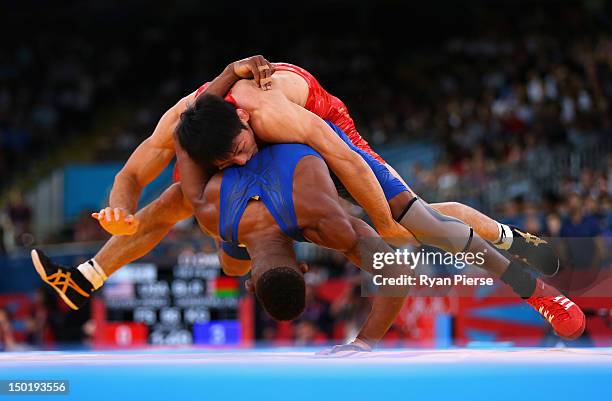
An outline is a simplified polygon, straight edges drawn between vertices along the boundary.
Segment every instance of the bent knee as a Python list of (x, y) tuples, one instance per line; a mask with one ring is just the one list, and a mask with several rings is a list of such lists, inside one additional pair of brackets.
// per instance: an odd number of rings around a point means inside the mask
[(403, 212), (405, 212), (406, 208), (410, 203), (415, 196), (409, 191), (405, 191), (400, 193), (388, 201), (390, 208), (392, 216), (397, 221), (401, 216)]
[(463, 205), (457, 202), (439, 202), (441, 203), (430, 204), (428, 205), (435, 209), (440, 210), (450, 210), (454, 209), (461, 208)]
[(463, 204), (456, 202), (440, 202), (442, 203), (429, 204), (430, 207), (443, 214), (456, 217), (456, 216), (461, 215), (465, 207)]
[(455, 218), (443, 213), (427, 204), (423, 202), (417, 201), (408, 211), (402, 220), (402, 224), (423, 244), (433, 246), (451, 252), (458, 252), (464, 249), (471, 237), (472, 231), (470, 227), (461, 221)]

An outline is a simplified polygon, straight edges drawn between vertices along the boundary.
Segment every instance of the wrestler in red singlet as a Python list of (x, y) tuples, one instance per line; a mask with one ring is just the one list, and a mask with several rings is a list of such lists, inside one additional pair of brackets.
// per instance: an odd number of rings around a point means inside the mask
[[(348, 137), (354, 145), (368, 153), (382, 163), (386, 164), (382, 157), (372, 150), (368, 143), (358, 132), (345, 104), (338, 98), (332, 95), (325, 90), (312, 74), (300, 67), (286, 63), (273, 63), (277, 71), (286, 71), (294, 73), (302, 77), (307, 83), (309, 90), (308, 97), (304, 108), (315, 114), (324, 120), (329, 121), (341, 129)], [(208, 82), (199, 87), (195, 94), (196, 99), (202, 93), (209, 83)], [(231, 90), (224, 99), (236, 106), (236, 100), (232, 97)], [(178, 171), (175, 169), (173, 178), (175, 182), (179, 180)]]
[(354, 145), (368, 153), (382, 163), (387, 164), (379, 155), (373, 151), (366, 140), (361, 137), (356, 128), (353, 120), (349, 114), (347, 107), (340, 99), (332, 95), (325, 90), (312, 74), (300, 67), (291, 64), (283, 63), (274, 63), (275, 67), (277, 71), (287, 71), (292, 72), (300, 76), (307, 82), (309, 90), (308, 98), (304, 107), (308, 110), (325, 120), (329, 121), (341, 129), (348, 137)]

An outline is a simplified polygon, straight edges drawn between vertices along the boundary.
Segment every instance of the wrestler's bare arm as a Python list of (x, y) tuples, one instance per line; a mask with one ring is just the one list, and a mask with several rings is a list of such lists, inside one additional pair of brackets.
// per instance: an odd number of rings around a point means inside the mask
[(114, 235), (132, 235), (138, 230), (139, 222), (134, 216), (142, 189), (160, 174), (173, 158), (175, 153), (173, 145), (173, 132), (180, 115), (187, 105), (188, 100), (192, 94), (178, 101), (173, 107), (166, 111), (159, 121), (153, 133), (135, 149), (124, 166), (116, 176), (110, 195), (108, 207), (93, 215), (99, 222), (105, 230)]
[(272, 143), (304, 143), (318, 151), (355, 199), (367, 212), (380, 234), (387, 237), (406, 237), (406, 230), (393, 220), (386, 198), (374, 174), (362, 157), (348, 147), (328, 125), (318, 116), (288, 100), (281, 91), (274, 89), (258, 94), (256, 103), (252, 100), (254, 93), (259, 90), (250, 81), (240, 81), (233, 87), (232, 94), (240, 107), (250, 112), (250, 124), (257, 136), (264, 141)]
[[(374, 229), (360, 219), (348, 215), (340, 206), (338, 194), (325, 166), (320, 159), (310, 157), (300, 162), (295, 173), (298, 185), (294, 185), (294, 200), (298, 221), (304, 236), (313, 243), (342, 252), (353, 264), (365, 271), (373, 272), (373, 254), (377, 252), (393, 252), (391, 248), (380, 238)], [(392, 294), (386, 293), (395, 297), (374, 297), (372, 308), (367, 320), (359, 333), (357, 341), (366, 342), (359, 347), (371, 347), (383, 337), (397, 316), (404, 303), (405, 288), (398, 287)], [(400, 267), (387, 266), (384, 272), (385, 276), (395, 276), (407, 272)], [(317, 191), (309, 190), (316, 185)]]
[(168, 165), (174, 156), (173, 133), (182, 112), (186, 107), (189, 98), (193, 98), (193, 93), (181, 100), (175, 105), (164, 113), (151, 136), (144, 140), (134, 151), (120, 172), (116, 175), (114, 184), (110, 194), (109, 207), (114, 208), (121, 208), (130, 213), (135, 212), (142, 189), (160, 174)]
[[(403, 288), (398, 288), (400, 294), (395, 294), (395, 296), (374, 296), (372, 304), (372, 308), (366, 321), (359, 332), (357, 339), (364, 341), (371, 347), (383, 338), (397, 317), (405, 301)], [(392, 252), (392, 249), (382, 241), (378, 240), (376, 233), (368, 224), (357, 218), (351, 217), (351, 226), (360, 239), (358, 248), (348, 252), (346, 256), (354, 259), (359, 258), (362, 264), (371, 265), (372, 259), (364, 260), (364, 258), (370, 258), (369, 254), (373, 251), (378, 252)], [(398, 267), (394, 273), (387, 269), (386, 275), (388, 276), (401, 274), (402, 272)], [(373, 248), (365, 251), (366, 255), (359, 247), (368, 248)], [(355, 252), (359, 255), (350, 254)], [(393, 268), (391, 265), (387, 268)]]
[[(324, 247), (340, 250), (355, 265), (365, 271), (372, 272), (373, 252), (393, 252), (391, 248), (380, 238), (374, 229), (361, 220), (353, 217), (331, 216), (328, 218), (316, 219), (320, 221), (304, 228), (304, 235), (310, 240)], [(380, 341), (389, 329), (399, 313), (405, 301), (405, 288), (394, 288), (394, 293), (383, 296), (375, 296), (372, 303), (372, 308), (366, 320), (357, 337), (357, 341), (363, 341), (370, 348)], [(391, 266), (386, 266), (385, 277), (397, 276), (403, 273), (402, 269)]]
[[(114, 235), (132, 235), (138, 230), (138, 222), (134, 216), (142, 189), (162, 172), (174, 157), (173, 138), (173, 133), (182, 113), (195, 99), (195, 92), (181, 99), (162, 116), (151, 136), (141, 143), (132, 154), (123, 168), (117, 175), (111, 192), (108, 207), (93, 215), (108, 232)], [(203, 92), (220, 95), (225, 94), (235, 82), (242, 78), (253, 78), (254, 84), (265, 90), (269, 88), (271, 76), (274, 72), (274, 66), (261, 56), (257, 55), (230, 63), (223, 72), (210, 83)]]

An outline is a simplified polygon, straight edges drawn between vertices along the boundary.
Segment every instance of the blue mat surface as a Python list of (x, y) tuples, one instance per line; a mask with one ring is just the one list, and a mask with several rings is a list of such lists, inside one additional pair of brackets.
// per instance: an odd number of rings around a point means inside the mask
[(612, 400), (612, 348), (570, 349), (527, 349), (505, 348), (497, 349), (403, 350), (339, 355), (332, 357), (317, 356), (315, 350), (233, 351), (216, 351), (193, 349), (87, 352), (32, 352), (0, 354), (0, 379), (69, 379), (70, 391), (68, 395), (25, 396), (0, 396), (1, 400), (63, 400), (96, 401), (100, 400), (169, 401), (194, 400), (306, 401), (315, 400), (471, 400)]

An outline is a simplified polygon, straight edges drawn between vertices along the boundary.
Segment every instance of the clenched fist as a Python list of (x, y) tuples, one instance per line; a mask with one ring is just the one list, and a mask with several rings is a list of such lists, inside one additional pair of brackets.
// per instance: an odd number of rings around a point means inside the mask
[(123, 208), (115, 208), (108, 207), (90, 215), (95, 219), (97, 219), (100, 225), (108, 232), (113, 235), (132, 235), (137, 232), (140, 222), (135, 217)]

